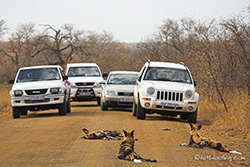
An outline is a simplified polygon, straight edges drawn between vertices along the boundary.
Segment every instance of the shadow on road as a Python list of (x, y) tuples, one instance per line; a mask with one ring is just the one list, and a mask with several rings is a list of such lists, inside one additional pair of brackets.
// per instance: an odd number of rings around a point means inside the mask
[(43, 113), (45, 112), (31, 112), (33, 113), (29, 113), (29, 114), (25, 116), (21, 116), (20, 119), (31, 118), (35, 118), (50, 117), (59, 117), (60, 116), (58, 112), (55, 112), (51, 113), (53, 112), (47, 113), (49, 112)]
[(79, 105), (73, 104), (75, 105), (71, 105), (71, 107), (100, 107), (97, 105), (92, 104), (86, 105), (81, 105), (83, 104)]
[(147, 115), (145, 121), (166, 121), (175, 122), (179, 122), (188, 123), (188, 121), (186, 120), (181, 119), (178, 117), (167, 116), (163, 116), (159, 115), (160, 116), (156, 115)]
[(108, 112), (109, 111), (113, 111), (122, 112), (132, 112), (132, 109), (130, 108), (109, 108)]

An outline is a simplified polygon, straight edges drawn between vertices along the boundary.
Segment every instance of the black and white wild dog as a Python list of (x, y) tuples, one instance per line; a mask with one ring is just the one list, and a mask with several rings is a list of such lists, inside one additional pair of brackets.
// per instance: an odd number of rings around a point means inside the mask
[(202, 126), (200, 125), (199, 125), (196, 127), (194, 127), (191, 123), (190, 125), (191, 129), (190, 134), (190, 139), (189, 143), (184, 143), (179, 145), (181, 146), (185, 146), (194, 147), (200, 148), (206, 146), (213, 148), (222, 152), (226, 152), (231, 153), (242, 155), (240, 152), (227, 149), (222, 143), (206, 138), (199, 135), (198, 130), (200, 130)]
[(155, 160), (147, 159), (143, 158), (134, 151), (134, 140), (135, 142), (134, 135), (134, 129), (133, 131), (129, 133), (124, 130), (123, 131), (125, 136), (123, 141), (120, 145), (120, 148), (118, 157), (119, 159), (133, 161), (138, 163), (141, 162), (146, 162), (144, 161), (151, 162), (158, 162)]
[(84, 136), (81, 138), (90, 139), (102, 139), (107, 140), (111, 139), (118, 140), (122, 139), (119, 137), (122, 137), (120, 132), (116, 130), (112, 131), (108, 130), (103, 130), (95, 132), (91, 132), (87, 129), (85, 128), (83, 129), (82, 129), (84, 133)]

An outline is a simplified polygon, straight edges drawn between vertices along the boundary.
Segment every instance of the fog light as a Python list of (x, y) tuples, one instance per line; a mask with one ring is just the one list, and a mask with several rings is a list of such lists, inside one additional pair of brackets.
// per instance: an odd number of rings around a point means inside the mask
[(54, 98), (54, 101), (56, 101), (60, 99), (61, 98)]
[(190, 111), (194, 110), (193, 109), (193, 106), (189, 106), (188, 109)]
[(147, 101), (144, 105), (146, 106), (144, 107), (149, 107), (150, 105), (149, 101), (148, 103)]
[(15, 103), (21, 103), (21, 101), (15, 101)]

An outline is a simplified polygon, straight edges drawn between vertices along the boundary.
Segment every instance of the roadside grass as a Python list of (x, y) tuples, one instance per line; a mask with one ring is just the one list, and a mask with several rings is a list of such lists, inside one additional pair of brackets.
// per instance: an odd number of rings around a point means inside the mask
[(11, 88), (11, 86), (6, 83), (2, 84), (0, 84), (0, 116), (7, 115), (10, 113), (11, 113), (12, 108), (11, 105), (9, 92)]
[(250, 114), (249, 110), (250, 108), (250, 99), (247, 94), (247, 93), (240, 94), (235, 92), (233, 92), (225, 98), (225, 100), (227, 107), (228, 111), (225, 110), (224, 105), (220, 102), (216, 100), (212, 100), (207, 98), (207, 97), (201, 95), (200, 97), (199, 104), (199, 112), (198, 119), (202, 122), (209, 122), (215, 129), (223, 131), (230, 132), (231, 135), (239, 135), (243, 137), (250, 137), (250, 131), (249, 133), (250, 125), (250, 120), (249, 122)]

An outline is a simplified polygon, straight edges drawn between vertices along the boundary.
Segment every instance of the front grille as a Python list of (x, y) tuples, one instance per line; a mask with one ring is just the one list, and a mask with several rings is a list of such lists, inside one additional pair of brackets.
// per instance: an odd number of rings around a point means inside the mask
[(182, 102), (183, 100), (183, 93), (179, 92), (163, 91), (157, 91), (157, 100), (173, 101)]
[(31, 95), (45, 94), (46, 93), (48, 89), (37, 89), (35, 90), (25, 90), (26, 94)]
[(133, 92), (118, 92), (118, 96), (133, 96)]
[(43, 99), (45, 100), (25, 100), (23, 101), (27, 104), (34, 103), (39, 103), (48, 102), (51, 100), (48, 98)]
[(80, 83), (75, 83), (75, 85), (80, 86), (92, 86), (96, 83), (94, 82), (78, 82)]
[(76, 93), (76, 96), (95, 96), (94, 92), (92, 88), (79, 88)]

